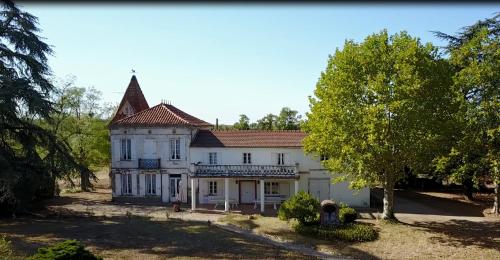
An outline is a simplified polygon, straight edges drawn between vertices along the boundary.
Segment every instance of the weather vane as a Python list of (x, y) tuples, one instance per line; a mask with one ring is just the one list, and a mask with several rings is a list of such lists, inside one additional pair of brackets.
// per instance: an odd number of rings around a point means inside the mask
[(133, 69), (131, 69), (131, 73), (134, 74), (137, 72)]

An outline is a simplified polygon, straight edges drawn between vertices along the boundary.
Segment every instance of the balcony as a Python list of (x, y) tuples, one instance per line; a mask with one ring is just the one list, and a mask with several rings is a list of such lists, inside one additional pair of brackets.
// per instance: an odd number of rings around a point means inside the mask
[(266, 177), (289, 178), (294, 178), (298, 176), (298, 166), (264, 165), (194, 165), (194, 172), (193, 177)]
[(159, 158), (157, 159), (145, 159), (139, 158), (138, 163), (138, 168), (141, 169), (160, 169), (161, 165), (161, 162)]

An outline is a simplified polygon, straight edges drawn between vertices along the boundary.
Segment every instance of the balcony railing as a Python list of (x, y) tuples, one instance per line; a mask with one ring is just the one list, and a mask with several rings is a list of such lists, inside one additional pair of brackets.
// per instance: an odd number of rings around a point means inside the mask
[(161, 166), (161, 162), (159, 158), (157, 159), (145, 159), (139, 158), (138, 163), (138, 168), (141, 169), (159, 169)]
[(280, 176), (288, 175), (286, 176), (294, 175), (298, 172), (297, 170), (297, 166), (266, 165), (265, 165), (195, 165), (195, 175), (204, 175), (227, 176), (257, 176), (276, 175)]

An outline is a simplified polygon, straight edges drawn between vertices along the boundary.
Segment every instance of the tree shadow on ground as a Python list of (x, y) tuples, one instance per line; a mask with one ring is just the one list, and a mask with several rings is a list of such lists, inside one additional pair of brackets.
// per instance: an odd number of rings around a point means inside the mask
[(494, 221), (486, 221), (478, 222), (466, 220), (453, 219), (445, 222), (424, 221), (407, 224), (408, 225), (420, 228), (427, 231), (440, 234), (444, 234), (448, 237), (437, 236), (430, 238), (437, 242), (445, 244), (455, 247), (464, 247), (472, 245), (487, 249), (500, 249), (500, 222)]
[(0, 224), (0, 233), (6, 234), (11, 240), (16, 250), (32, 255), (38, 247), (47, 245), (54, 242), (67, 239), (76, 239), (88, 246), (95, 248), (96, 253), (106, 256), (121, 251), (125, 253), (131, 250), (143, 257), (151, 256), (172, 257), (230, 258), (282, 258), (286, 257), (299, 258), (306, 258), (298, 254), (291, 254), (286, 250), (274, 247), (259, 241), (247, 238), (241, 235), (222, 230), (205, 222), (187, 221), (172, 219), (164, 221), (153, 221), (145, 217), (132, 216), (128, 217), (65, 217), (57, 219), (53, 218), (25, 218), (6, 221)]
[[(410, 190), (395, 190), (395, 213), (431, 215), (452, 216), (480, 217), (484, 217), (483, 211), (488, 206), (455, 200), (450, 198), (445, 198), (433, 196)], [(372, 189), (371, 194), (373, 200), (380, 200), (383, 196), (381, 189)], [(382, 204), (380, 203), (371, 206), (377, 208), (375, 209), (382, 213)]]

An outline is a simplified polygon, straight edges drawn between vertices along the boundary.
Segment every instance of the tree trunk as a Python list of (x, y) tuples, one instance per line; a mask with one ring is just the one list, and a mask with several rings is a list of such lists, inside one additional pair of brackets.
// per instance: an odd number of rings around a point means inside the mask
[(462, 184), (464, 196), (465, 196), (465, 199), (473, 201), (473, 181), (470, 179), (465, 179)]
[(495, 193), (494, 204), (492, 212), (493, 214), (498, 215), (500, 214), (500, 182), (496, 182), (495, 189)]
[(394, 182), (392, 176), (389, 175), (391, 174), (386, 173), (384, 177), (385, 178), (383, 188), (384, 188), (383, 207), (382, 219), (389, 220), (396, 220), (394, 213)]
[(80, 174), (81, 180), (81, 190), (84, 191), (90, 191), (91, 185), (90, 181), (90, 177), (89, 173), (85, 170), (82, 170)]

